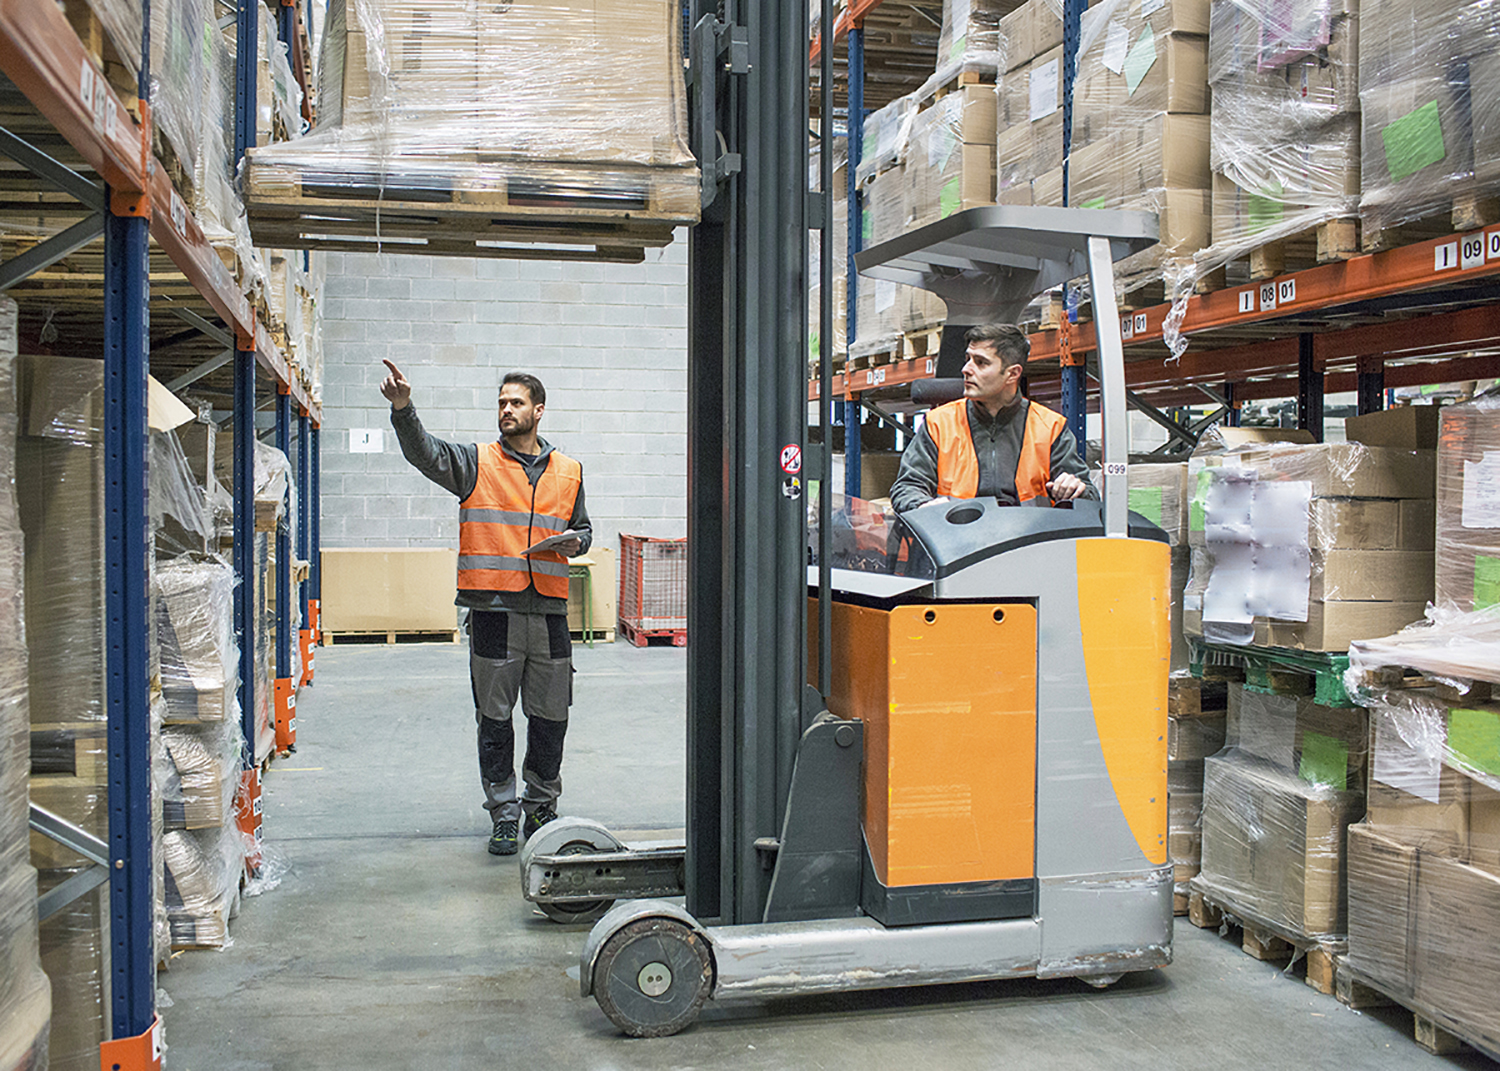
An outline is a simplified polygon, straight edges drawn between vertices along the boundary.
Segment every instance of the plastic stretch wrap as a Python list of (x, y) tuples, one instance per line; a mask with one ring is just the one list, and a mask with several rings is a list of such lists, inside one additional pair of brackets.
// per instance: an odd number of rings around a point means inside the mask
[[(1492, 1052), (1500, 1049), (1500, 1013), (1494, 1001), (1494, 985), (1500, 982), (1500, 957), (1494, 937), (1500, 930), (1500, 759), (1500, 705), (1457, 695), (1456, 681), (1440, 692), (1381, 685), (1365, 664), (1364, 672), (1350, 671), (1361, 701), (1371, 704), (1373, 753), (1367, 821), (1349, 830), (1349, 963), (1387, 992)], [(1371, 663), (1366, 651), (1350, 662)], [(1471, 689), (1471, 695), (1488, 695), (1488, 689)]]
[(876, 175), (897, 165), (903, 158), (917, 112), (917, 96), (909, 93), (870, 113), (863, 122), (860, 161), (855, 173), (860, 187), (866, 186)]
[[(1115, 271), (1122, 284), (1133, 285), (1160, 274), (1167, 264), (1187, 261), (1209, 241), (1210, 199), (1206, 5), (1173, 0), (1157, 5), (1136, 0), (1109, 0), (1083, 13), (1075, 98), (1068, 203), (1075, 207), (1142, 210), (1158, 214), (1161, 240), (1157, 245), (1120, 263)], [(1060, 112), (1045, 121), (1058, 126)]]
[(269, 756), (274, 746), (274, 730), (271, 713), (273, 703), (272, 682), (274, 675), (274, 616), (275, 590), (268, 582), (274, 579), (269, 571), (271, 538), (265, 532), (257, 532), (254, 541), (254, 564), (253, 571), (255, 618), (254, 631), (255, 655), (252, 660), (254, 668), (255, 739), (254, 758), (257, 764)]
[(1345, 932), (1344, 840), (1346, 827), (1363, 816), (1368, 725), (1362, 709), (1321, 707), (1306, 699), (1257, 693), (1232, 684), (1227, 748), (1204, 761), (1202, 868), (1198, 881), (1211, 897), (1243, 917), (1299, 939), (1336, 939)]
[(1000, 19), (1018, 7), (1014, 0), (943, 0), (943, 16), (937, 52), (935, 74), (921, 92), (946, 84), (965, 71), (992, 76), (996, 75), (1001, 62)]
[(1437, 531), (1436, 600), (1464, 611), (1500, 605), (1500, 393), (1492, 393), (1467, 404), (1443, 408), (1437, 466)]
[(1174, 893), (1188, 894), (1187, 883), (1199, 874), (1201, 867), (1204, 760), (1168, 760), (1168, 801), (1169, 855), (1174, 871)]
[(1343, 651), (1352, 640), (1387, 634), (1419, 618), (1432, 592), (1432, 538), (1420, 522), (1430, 515), (1434, 453), (1348, 443), (1234, 442), (1239, 433), (1231, 429), (1207, 435), (1188, 466), (1188, 542), (1192, 548), (1191, 573), (1184, 595), (1184, 631), (1211, 642)]
[(138, 78), (140, 68), (143, 21), (143, 6), (131, 0), (86, 0), (87, 8), (98, 20), (119, 58), (128, 69), (132, 83)]
[(259, 19), (257, 116), (257, 145), (264, 145), (300, 135), (302, 128), (301, 110), (302, 93), (293, 73), (286, 44), (279, 40), (275, 19)]
[(286, 516), (295, 516), (297, 509), (297, 490), (290, 461), (285, 453), (258, 440), (255, 444), (255, 495), (258, 518), (262, 513), (273, 514), (277, 521)]
[(1464, 203), (1500, 192), (1500, 97), (1493, 89), (1500, 62), (1500, 8), (1488, 0), (1443, 0), (1419, 4), (1389, 0), (1367, 0), (1361, 6), (1359, 40), (1360, 100), (1362, 123), (1361, 213), (1367, 233), (1431, 215), (1446, 216)]
[(1399, 683), (1401, 667), (1412, 668), (1433, 679), (1453, 683), (1460, 691), (1467, 691), (1469, 682), (1481, 681), (1500, 685), (1500, 608), (1491, 606), (1477, 611), (1461, 611), (1445, 605), (1428, 607), (1426, 619), (1390, 636), (1356, 642), (1350, 646), (1350, 668), (1345, 681), (1352, 694), (1364, 694), (1365, 689), (1378, 688), (1381, 683)]
[(175, 561), (158, 563), (155, 579), (158, 609), (157, 630), (161, 648), (162, 693), (167, 703), (166, 720), (170, 723), (238, 721), (233, 709), (237, 686), (239, 651), (234, 639), (233, 606), (233, 567), (221, 561)]
[(29, 729), (22, 528), (17, 509), (15, 474), (18, 414), (15, 372), (17, 345), (17, 305), (9, 299), (0, 298), (0, 1068), (45, 1068), (50, 1007), (50, 985), (40, 966), (37, 909), (37, 876), (29, 861), (28, 803)]
[(166, 902), (173, 948), (196, 947), (223, 948), (229, 943), (228, 923), (237, 898), (239, 878), (243, 867), (243, 850), (238, 832), (232, 827), (193, 831), (172, 829), (163, 834)]
[(542, 197), (612, 197), (643, 188), (656, 218), (695, 223), (698, 212), (698, 173), (686, 142), (685, 89), (681, 58), (680, 6), (667, 0), (594, 0), (582, 4), (557, 0), (335, 0), (330, 4), (321, 46), (318, 126), (308, 137), (255, 150), (248, 161), (250, 195), (299, 182), (330, 188), (378, 189), (392, 201), (421, 190), (492, 198), (497, 205)]
[(180, 441), (174, 432), (151, 432), (149, 477), (150, 507), (157, 558), (173, 558), (188, 554), (202, 554), (214, 551), (216, 542), (204, 490), (195, 478)]
[(1188, 523), (1187, 506), (1187, 464), (1173, 463), (1130, 465), (1128, 479), (1129, 508), (1167, 531), (1171, 548), (1171, 624), (1172, 650), (1170, 668), (1174, 674), (1187, 671), (1189, 659), (1183, 624), (1183, 601), (1190, 569), (1190, 554), (1187, 544)]
[[(914, 119), (906, 153), (905, 173), (909, 192), (909, 226), (923, 226), (968, 208), (994, 203), (994, 180), (997, 94), (994, 87), (986, 85), (960, 86), (943, 96), (925, 103)], [(943, 315), (939, 301), (937, 320)]]
[[(859, 277), (857, 284), (856, 305), (857, 317), (854, 337), (849, 344), (849, 356), (856, 357), (892, 352), (899, 348), (904, 309), (912, 301), (907, 293), (910, 289), (892, 281)], [(869, 182), (863, 195), (863, 244), (866, 249), (901, 234), (908, 218), (908, 190), (904, 166), (898, 166), (883, 171)]]
[(1292, 237), (1329, 220), (1354, 217), (1358, 211), (1360, 168), (1358, 77), (1358, 5), (1351, 0), (1323, 0), (1290, 6), (1268, 0), (1213, 0), (1208, 74), (1213, 88), (1212, 155), (1213, 183), (1213, 246), (1198, 255), (1197, 270), (1206, 272), (1272, 241)]
[[(233, 115), (235, 95), (234, 42), (211, 24), (203, 35), (203, 79), (192, 91), (200, 96), (193, 98), (191, 118), (198, 130), (196, 166), (193, 173), (193, 210), (208, 239), (216, 245), (238, 246), (239, 239), (249, 243), (248, 227), (233, 182)], [(174, 89), (174, 101), (180, 94), (180, 89)]]
[(164, 823), (168, 829), (198, 829), (215, 828), (229, 824), (233, 816), (232, 805), (241, 767), (242, 739), (237, 719), (227, 718), (217, 724), (200, 727), (168, 726), (163, 730), (162, 737), (168, 761), (162, 786)]
[[(183, 172), (191, 177), (197, 173), (205, 126), (204, 88), (211, 75), (213, 37), (218, 36), (214, 6), (209, 0), (175, 0), (171, 3), (151, 5), (151, 102), (153, 123), (171, 147)], [(218, 122), (222, 112), (212, 116)]]
[(1061, 43), (1004, 73), (999, 80), (997, 109), (996, 191), (999, 202), (1022, 205), (1060, 206), (1062, 202), (1063, 139), (1062, 134), (1063, 49)]
[[(836, 136), (833, 140), (833, 177), (832, 184), (833, 218), (831, 226), (831, 245), (833, 293), (832, 356), (836, 363), (844, 359), (847, 347), (848, 201), (847, 190), (847, 139)], [(809, 359), (816, 361), (820, 354), (819, 333), (820, 327), (821, 275), (820, 265), (822, 233), (815, 230), (809, 232)], [(818, 190), (821, 180), (821, 142), (815, 139), (810, 143), (809, 189)]]

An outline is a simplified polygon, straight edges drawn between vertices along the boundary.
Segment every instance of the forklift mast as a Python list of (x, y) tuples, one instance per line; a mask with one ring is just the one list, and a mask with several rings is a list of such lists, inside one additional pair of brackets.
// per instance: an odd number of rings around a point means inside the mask
[[(692, 0), (690, 18), (690, 120), (695, 151), (703, 167), (703, 221), (689, 235), (688, 509), (687, 832), (685, 884), (688, 910), (704, 923), (733, 924), (760, 921), (773, 874), (758, 857), (756, 841), (779, 835), (789, 793), (798, 740), (822, 704), (805, 686), (807, 605), (807, 480), (803, 461), (807, 420), (808, 166), (808, 21), (806, 0)], [(818, 468), (826, 471), (827, 451), (819, 450)]]

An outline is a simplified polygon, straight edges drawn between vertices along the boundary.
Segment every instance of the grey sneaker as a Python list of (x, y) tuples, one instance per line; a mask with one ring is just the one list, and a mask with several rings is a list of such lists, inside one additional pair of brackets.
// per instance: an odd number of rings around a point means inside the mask
[(535, 809), (525, 816), (523, 827), (525, 837), (529, 839), (544, 825), (558, 818), (553, 802), (546, 802), (538, 805)]
[(488, 852), (493, 855), (512, 855), (516, 853), (518, 848), (518, 835), (517, 822), (513, 820), (504, 820), (497, 818), (494, 823), (492, 834), (488, 841)]

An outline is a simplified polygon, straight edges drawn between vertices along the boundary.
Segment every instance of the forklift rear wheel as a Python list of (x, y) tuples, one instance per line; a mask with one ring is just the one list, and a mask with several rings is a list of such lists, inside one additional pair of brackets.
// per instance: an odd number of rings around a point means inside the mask
[(1104, 989), (1110, 987), (1121, 979), (1122, 974), (1112, 974), (1108, 975), (1103, 975), (1083, 976), (1082, 980), (1091, 986), (1097, 989)]
[[(613, 898), (587, 901), (571, 902), (539, 901), (537, 906), (548, 919), (561, 924), (592, 923), (602, 917), (614, 904)], [(579, 840), (566, 843), (552, 854), (567, 855), (587, 854), (600, 850), (590, 841)]]
[(660, 1037), (673, 1035), (693, 1023), (713, 985), (713, 963), (705, 938), (688, 926), (668, 918), (646, 918), (626, 925), (605, 941), (594, 966), (593, 993), (602, 1011), (625, 1033), (634, 1037)]

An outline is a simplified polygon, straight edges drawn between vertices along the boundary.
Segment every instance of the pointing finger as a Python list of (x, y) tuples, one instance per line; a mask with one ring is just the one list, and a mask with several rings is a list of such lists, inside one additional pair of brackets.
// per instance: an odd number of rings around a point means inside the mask
[(390, 370), (395, 380), (400, 381), (404, 381), (405, 377), (393, 362), (387, 359), (382, 359), (382, 361)]

